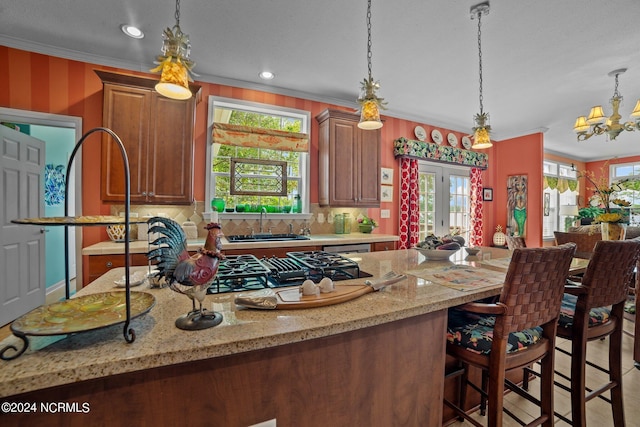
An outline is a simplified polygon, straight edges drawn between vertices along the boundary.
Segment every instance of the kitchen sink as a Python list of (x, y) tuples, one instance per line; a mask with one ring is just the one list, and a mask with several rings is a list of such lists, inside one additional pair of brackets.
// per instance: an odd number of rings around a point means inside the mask
[(307, 240), (311, 239), (307, 236), (294, 234), (254, 234), (252, 235), (236, 235), (226, 236), (228, 241), (231, 243), (251, 242), (268, 241), (284, 241), (303, 240)]

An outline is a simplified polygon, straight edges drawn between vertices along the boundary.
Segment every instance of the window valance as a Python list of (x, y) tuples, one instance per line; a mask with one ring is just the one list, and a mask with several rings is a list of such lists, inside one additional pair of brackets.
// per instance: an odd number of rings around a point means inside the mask
[(394, 141), (394, 155), (396, 158), (401, 157), (406, 157), (452, 164), (472, 167), (482, 169), (488, 169), (488, 155), (485, 153), (448, 146), (441, 145), (415, 140), (411, 140), (401, 137)]
[(563, 193), (568, 190), (573, 191), (577, 191), (579, 188), (579, 183), (576, 179), (562, 178), (544, 176), (543, 183), (543, 190), (549, 188), (553, 190), (556, 189), (561, 193)]
[(268, 129), (229, 124), (221, 123), (213, 123), (212, 140), (213, 142), (227, 145), (269, 149), (284, 151), (305, 152), (309, 152), (309, 138), (307, 134)]

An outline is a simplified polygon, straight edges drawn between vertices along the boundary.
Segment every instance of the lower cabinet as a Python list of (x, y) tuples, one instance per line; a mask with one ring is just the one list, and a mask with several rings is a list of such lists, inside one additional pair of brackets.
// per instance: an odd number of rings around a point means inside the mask
[[(88, 256), (89, 260), (89, 274), (88, 281), (84, 281), (87, 285), (113, 268), (125, 266), (125, 256), (122, 254), (111, 254), (109, 255), (92, 255)], [(146, 254), (142, 253), (130, 254), (130, 266), (135, 266), (148, 265), (148, 260)]]
[(377, 251), (383, 251), (396, 250), (396, 242), (394, 241), (391, 241), (387, 242), (376, 242), (372, 243), (372, 251), (376, 252)]

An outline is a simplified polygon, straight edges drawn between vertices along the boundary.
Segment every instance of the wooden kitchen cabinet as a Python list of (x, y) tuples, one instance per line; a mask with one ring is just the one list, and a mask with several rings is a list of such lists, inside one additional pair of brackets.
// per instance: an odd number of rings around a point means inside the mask
[[(111, 269), (118, 267), (124, 267), (126, 263), (126, 257), (122, 254), (114, 254), (112, 255), (91, 255), (88, 257), (89, 271), (89, 279), (85, 283), (91, 283)], [(148, 265), (148, 260), (146, 254), (142, 253), (134, 253), (130, 255), (130, 266), (137, 266)]]
[[(103, 126), (112, 130), (121, 138), (128, 156), (130, 171), (130, 203), (171, 204), (190, 204), (193, 200), (194, 130), (195, 120), (195, 108), (200, 96), (200, 86), (190, 85), (195, 96), (188, 100), (173, 100), (159, 94), (153, 89), (158, 80), (94, 70), (103, 81)], [(101, 199), (106, 202), (124, 202), (124, 168), (119, 148), (109, 135), (104, 135), (102, 143), (102, 170)]]
[(346, 111), (327, 109), (316, 117), (319, 124), (319, 179), (318, 186), (320, 206), (359, 207), (380, 207), (380, 147), (381, 135), (380, 130), (362, 130), (357, 127), (359, 116)]
[(372, 243), (372, 249), (374, 252), (377, 251), (383, 251), (396, 250), (396, 242), (392, 241), (388, 241), (390, 242), (376, 242)]

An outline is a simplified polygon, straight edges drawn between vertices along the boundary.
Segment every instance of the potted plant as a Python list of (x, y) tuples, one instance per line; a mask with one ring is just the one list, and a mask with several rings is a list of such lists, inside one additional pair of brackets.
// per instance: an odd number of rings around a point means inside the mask
[[(628, 181), (624, 180), (610, 184), (603, 171), (600, 178), (596, 179), (593, 171), (584, 171), (579, 174), (579, 177), (584, 177), (593, 187), (589, 189), (594, 190), (594, 194), (591, 198), (592, 205), (596, 204), (602, 207), (603, 211), (595, 217), (595, 222), (601, 224), (602, 240), (624, 240), (626, 232), (626, 228), (628, 219), (623, 209), (630, 206), (630, 202), (619, 197), (617, 193), (624, 189), (623, 185)], [(612, 209), (612, 205), (618, 207), (617, 209)]]
[(580, 223), (582, 225), (590, 225), (594, 221), (597, 216), (603, 212), (603, 210), (596, 206), (587, 206), (589, 207), (580, 208), (578, 212), (579, 213)]

